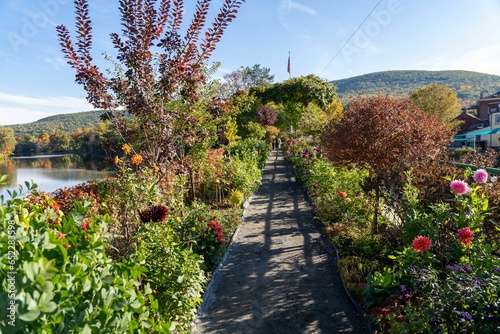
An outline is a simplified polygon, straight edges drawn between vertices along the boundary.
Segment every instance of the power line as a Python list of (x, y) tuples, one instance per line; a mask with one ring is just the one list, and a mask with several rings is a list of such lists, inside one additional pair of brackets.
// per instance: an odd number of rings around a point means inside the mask
[(320, 73), (319, 76), (321, 76), (321, 75), (335, 59), (349, 42), (354, 36), (357, 32), (362, 26), (365, 22), (380, 4), (383, 0), (380, 0), (365, 18), (360, 24), (357, 28), (351, 35), (348, 39), (342, 46), (330, 61), (326, 66)]

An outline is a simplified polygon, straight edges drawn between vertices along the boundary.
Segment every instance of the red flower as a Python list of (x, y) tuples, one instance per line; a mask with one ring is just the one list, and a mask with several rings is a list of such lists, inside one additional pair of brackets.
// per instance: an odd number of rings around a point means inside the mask
[(223, 227), (219, 222), (214, 219), (216, 218), (211, 218), (208, 223), (210, 228), (213, 230), (215, 234), (218, 241), (222, 243), (224, 243), (226, 242), (225, 238), (223, 234)]
[(165, 220), (167, 215), (169, 211), (169, 209), (163, 205), (155, 205), (157, 206), (152, 206), (151, 208), (139, 212), (139, 216), (141, 220), (143, 223), (154, 222), (161, 222)]
[(312, 187), (315, 189), (318, 189), (318, 185), (316, 184), (315, 183)]
[(82, 222), (81, 228), (84, 230), (88, 230), (89, 228), (86, 222)]
[(457, 238), (459, 238), (461, 243), (466, 246), (469, 246), (473, 240), (474, 239), (473, 234), (474, 236), (474, 232), (467, 227), (459, 230), (457, 234)]
[(341, 192), (338, 193), (338, 197), (339, 196), (342, 198), (346, 198), (347, 196), (347, 194), (346, 193), (341, 191)]
[(415, 238), (412, 243), (412, 246), (416, 252), (422, 252), (430, 249), (431, 245), (431, 242), (429, 238), (425, 236), (419, 236)]
[(151, 220), (153, 222), (161, 222), (165, 220), (167, 215), (169, 211), (164, 205), (156, 205), (158, 206), (153, 206), (150, 208)]
[(144, 223), (150, 222), (151, 220), (151, 214), (149, 208), (148, 210), (144, 210), (139, 212), (139, 216), (141, 221)]

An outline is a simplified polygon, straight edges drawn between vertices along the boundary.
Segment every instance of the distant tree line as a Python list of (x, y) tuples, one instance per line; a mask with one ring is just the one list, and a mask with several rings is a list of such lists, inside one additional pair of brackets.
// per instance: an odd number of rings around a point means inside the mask
[(333, 81), (337, 88), (337, 93), (340, 99), (345, 102), (349, 100), (354, 100), (361, 95), (367, 95), (388, 94), (391, 96), (399, 98), (407, 98), (416, 90), (426, 86), (439, 85), (446, 86), (452, 89), (456, 94), (461, 105), (467, 105), (474, 104), (482, 93), (486, 96), (494, 93), (500, 90), (500, 76), (468, 71), (431, 71), (402, 70), (398, 71), (385, 71), (372, 73)]
[(7, 126), (14, 130), (16, 136), (21, 136), (30, 135), (37, 136), (43, 133), (47, 133), (51, 134), (61, 130), (69, 133), (73, 133), (80, 129), (93, 128), (101, 121), (100, 118), (104, 111), (102, 110), (97, 110), (95, 111), (91, 111), (50, 116), (31, 123), (11, 125)]
[(107, 157), (109, 153), (115, 150), (123, 142), (116, 135), (107, 122), (101, 122), (91, 128), (77, 129), (73, 134), (66, 131), (60, 130), (51, 133), (45, 132), (35, 135), (28, 135), (14, 136), (14, 132), (12, 128), (8, 127), (0, 127), (0, 154), (4, 156), (14, 155), (15, 156), (28, 156), (42, 154), (60, 154), (73, 153), (78, 155), (85, 159), (100, 158)]

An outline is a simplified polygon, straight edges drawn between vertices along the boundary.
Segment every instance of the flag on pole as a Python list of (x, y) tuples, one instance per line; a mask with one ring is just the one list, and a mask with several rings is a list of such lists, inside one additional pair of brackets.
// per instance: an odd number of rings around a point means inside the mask
[(290, 76), (291, 74), (290, 59), (290, 50), (289, 53), (287, 68), (287, 72), (289, 73)]

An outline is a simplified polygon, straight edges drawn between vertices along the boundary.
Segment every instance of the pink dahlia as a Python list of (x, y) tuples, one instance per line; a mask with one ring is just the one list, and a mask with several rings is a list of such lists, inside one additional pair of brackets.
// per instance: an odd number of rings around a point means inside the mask
[(474, 172), (473, 177), (474, 181), (478, 183), (479, 184), (483, 184), (487, 182), (488, 178), (488, 174), (486, 170), (482, 169), (479, 169)]
[(459, 238), (461, 243), (466, 246), (469, 246), (472, 241), (473, 241), (474, 237), (474, 232), (467, 227), (459, 230), (457, 234), (457, 238)]
[(430, 249), (431, 245), (431, 242), (429, 238), (425, 236), (419, 236), (415, 238), (412, 243), (412, 246), (416, 252), (422, 252)]
[(470, 190), (467, 183), (461, 180), (455, 180), (450, 183), (450, 187), (451, 191), (457, 194), (462, 195), (467, 194)]

